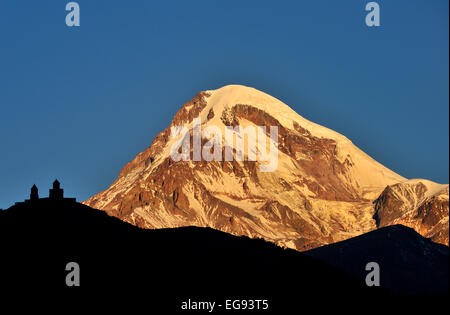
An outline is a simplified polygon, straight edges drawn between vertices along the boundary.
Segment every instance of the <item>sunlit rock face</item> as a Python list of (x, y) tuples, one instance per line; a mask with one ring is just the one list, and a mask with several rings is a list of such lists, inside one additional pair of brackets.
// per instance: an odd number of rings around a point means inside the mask
[[(281, 101), (253, 88), (231, 84), (220, 89), (201, 92), (182, 106), (167, 129), (156, 136), (151, 145), (123, 168), (115, 182), (106, 190), (94, 196), (85, 202), (89, 206), (103, 210), (123, 220), (144, 228), (159, 228), (189, 226), (207, 226), (233, 234), (265, 239), (280, 245), (301, 251), (353, 237), (377, 228), (384, 225), (402, 216), (391, 215), (390, 205), (397, 202), (392, 200), (384, 207), (380, 199), (387, 189), (407, 180), (371, 158), (341, 134), (306, 120)], [(249, 128), (265, 127), (268, 140), (270, 127), (277, 127), (276, 152), (270, 152), (270, 157), (277, 156), (276, 170), (262, 173), (261, 168), (266, 162), (248, 159), (252, 148), (246, 143), (243, 162), (236, 158), (237, 151), (233, 150), (233, 160), (226, 162), (225, 155), (227, 142), (222, 138), (221, 161), (193, 161), (194, 121), (199, 117), (202, 131), (209, 126), (218, 127), (224, 134), (227, 126)], [(190, 160), (175, 162), (171, 156), (171, 149), (177, 139), (171, 137), (171, 129), (176, 126), (185, 126), (190, 133)], [(424, 204), (420, 212), (426, 222), (411, 226), (420, 233), (432, 233), (437, 236), (444, 222), (429, 214), (431, 210)], [(439, 210), (447, 219), (446, 227), (448, 232), (448, 188), (447, 184), (447, 212)], [(210, 140), (209, 135), (203, 135), (200, 142), (202, 146)], [(405, 213), (411, 210), (405, 203)], [(420, 193), (420, 189), (411, 193)]]
[(374, 218), (376, 219), (378, 227), (401, 224), (412, 228), (425, 237), (429, 238), (438, 243), (449, 245), (449, 186), (437, 184), (426, 180), (416, 179), (404, 182), (387, 187), (375, 202), (375, 206), (376, 212)]

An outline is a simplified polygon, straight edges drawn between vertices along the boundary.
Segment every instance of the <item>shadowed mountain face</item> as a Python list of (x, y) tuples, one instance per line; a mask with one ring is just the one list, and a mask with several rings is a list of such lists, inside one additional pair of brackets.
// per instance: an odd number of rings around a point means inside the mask
[(394, 292), (404, 294), (441, 294), (448, 291), (449, 283), (449, 249), (446, 245), (437, 244), (421, 236), (412, 229), (401, 225), (396, 225), (382, 228), (348, 240), (325, 246), (305, 252), (309, 256), (318, 259), (356, 276), (361, 279), (365, 278), (368, 272), (359, 267), (370, 262), (375, 262), (379, 264), (381, 273), (380, 281), (382, 286)]
[[(417, 287), (416, 293), (448, 293), (448, 282), (446, 289), (443, 282), (433, 283), (410, 277), (412, 273), (426, 272), (431, 280), (448, 275), (448, 253), (438, 245), (427, 241), (409, 229), (385, 228), (367, 236), (347, 241), (344, 253), (340, 249), (342, 244), (331, 245), (317, 250), (306, 255), (290, 249), (284, 249), (263, 240), (238, 237), (208, 228), (191, 227), (156, 230), (140, 229), (102, 212), (70, 200), (50, 200), (46, 199), (19, 204), (0, 213), (0, 238), (2, 242), (0, 266), (1, 286), (13, 294), (33, 289), (33, 294), (50, 296), (75, 301), (95, 296), (98, 303), (105, 296), (109, 306), (114, 299), (130, 305), (142, 300), (151, 305), (151, 310), (160, 309), (167, 313), (180, 310), (180, 304), (188, 299), (209, 300), (225, 303), (225, 299), (269, 299), (270, 309), (266, 312), (278, 314), (283, 311), (299, 309), (299, 299), (313, 303), (323, 301), (342, 301), (350, 296), (363, 302), (389, 298), (389, 291), (364, 285), (365, 264), (375, 258), (381, 265), (382, 281), (401, 293), (410, 292), (397, 282), (409, 279), (408, 285)], [(66, 273), (65, 268), (68, 262), (77, 262), (80, 267), (80, 288), (66, 287), (65, 282)], [(339, 261), (353, 261), (348, 273), (309, 256), (315, 256), (328, 262)], [(386, 282), (383, 275), (392, 273), (399, 275)], [(404, 269), (404, 254), (409, 265)], [(380, 248), (386, 251), (386, 255), (381, 255)]]
[[(356, 278), (293, 250), (286, 250), (265, 241), (234, 236), (208, 228), (189, 227), (172, 229), (146, 230), (135, 227), (103, 212), (72, 201), (39, 200), (17, 205), (0, 213), (0, 238), (2, 242), (2, 257), (0, 265), (1, 286), (11, 293), (33, 288), (38, 290), (40, 294), (65, 298), (82, 298), (93, 294), (124, 299), (131, 302), (141, 297), (154, 308), (159, 308), (168, 312), (180, 310), (181, 301), (189, 299), (215, 299), (225, 304), (225, 299), (240, 298), (269, 299), (271, 312), (295, 308), (298, 294), (308, 299), (326, 295), (331, 296), (340, 290), (366, 298), (386, 295), (380, 288), (368, 288)], [(65, 267), (68, 262), (77, 262), (80, 267), (80, 288), (66, 287), (65, 280), (66, 274)]]
[[(373, 203), (388, 186), (403, 183), (406, 179), (385, 167), (364, 153), (343, 135), (309, 121), (296, 113), (290, 107), (273, 97), (255, 89), (237, 85), (230, 85), (219, 89), (201, 92), (182, 106), (167, 129), (157, 135), (150, 146), (122, 169), (116, 181), (106, 190), (87, 200), (85, 204), (108, 213), (134, 225), (148, 229), (187, 226), (211, 227), (232, 234), (265, 239), (281, 246), (302, 251), (354, 237), (378, 228), (374, 217), (376, 210)], [(448, 245), (448, 186), (425, 182), (423, 190), (412, 190), (406, 199), (401, 198), (402, 208), (390, 207), (396, 203), (397, 195), (386, 195), (385, 204), (376, 204), (385, 210), (378, 211), (384, 225), (397, 224), (391, 220), (391, 211), (398, 217), (408, 213), (399, 223), (407, 224), (421, 234)], [(266, 164), (259, 159), (254, 161), (249, 158), (251, 152), (256, 152), (248, 142), (243, 145), (243, 161), (238, 161), (236, 146), (231, 161), (225, 159), (225, 151), (235, 143), (221, 136), (217, 138), (207, 134), (200, 135), (202, 146), (215, 140), (220, 150), (219, 161), (194, 161), (194, 121), (197, 117), (200, 121), (201, 129), (218, 128), (224, 136), (226, 128), (240, 126), (242, 131), (238, 133), (241, 139), (258, 139), (253, 142), (260, 144), (259, 134), (255, 137), (250, 133), (258, 127), (265, 127), (267, 139), (270, 127), (278, 127), (277, 146), (270, 155), (271, 160), (277, 154), (276, 168), (271, 172), (262, 172), (260, 167)], [(186, 127), (190, 137), (188, 150), (189, 160), (174, 162), (170, 154), (172, 146), (178, 139), (171, 136), (172, 127)], [(422, 223), (422, 216), (409, 215), (418, 208), (415, 203), (404, 200), (419, 200), (437, 186), (441, 186), (442, 196), (438, 199), (430, 199), (431, 205), (426, 205), (421, 209), (428, 212), (426, 222)]]

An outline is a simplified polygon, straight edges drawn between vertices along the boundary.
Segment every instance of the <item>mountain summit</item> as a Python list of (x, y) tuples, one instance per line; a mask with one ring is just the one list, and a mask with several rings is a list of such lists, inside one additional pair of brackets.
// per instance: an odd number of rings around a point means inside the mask
[[(151, 146), (142, 152), (122, 169), (116, 181), (106, 190), (87, 200), (84, 204), (103, 210), (129, 223), (146, 228), (159, 228), (189, 226), (211, 227), (232, 234), (266, 239), (279, 245), (302, 251), (353, 237), (386, 225), (401, 223), (412, 226), (420, 233), (448, 245), (448, 184), (441, 187), (444, 197), (433, 199), (430, 193), (424, 193), (433, 187), (425, 182), (421, 189), (408, 190), (409, 198), (416, 200), (415, 194), (427, 195), (427, 202), (441, 202), (438, 207), (429, 206), (430, 211), (439, 212), (426, 226), (420, 224), (420, 219), (406, 219), (416, 216), (419, 205), (413, 209), (409, 203), (399, 208), (390, 206), (399, 194), (385, 192), (408, 181), (371, 158), (341, 134), (311, 122), (299, 115), (288, 106), (272, 96), (253, 88), (237, 85), (229, 85), (216, 90), (202, 91), (181, 107), (168, 128), (156, 136)], [(268, 136), (270, 127), (277, 127), (277, 138), (268, 140), (272, 144), (276, 144), (275, 152), (270, 151), (269, 158), (276, 158), (276, 168), (270, 172), (262, 172), (259, 167), (266, 162), (250, 159), (255, 150), (247, 143), (254, 141), (261, 145), (260, 134), (257, 139), (250, 131), (247, 135), (241, 131), (261, 128)], [(174, 146), (180, 139), (172, 136), (173, 128), (184, 127), (189, 138), (185, 159), (175, 162), (171, 155)], [(206, 153), (220, 145), (220, 158), (212, 161), (195, 160), (195, 135), (199, 127), (202, 131), (199, 141)], [(210, 136), (208, 131), (219, 130), (225, 133), (228, 127), (238, 131), (230, 143), (225, 137)], [(227, 146), (238, 144), (238, 139), (243, 140), (244, 146), (242, 150), (232, 149), (233, 159), (226, 159)], [(245, 159), (238, 159), (241, 153)], [(389, 218), (383, 219), (388, 214)]]

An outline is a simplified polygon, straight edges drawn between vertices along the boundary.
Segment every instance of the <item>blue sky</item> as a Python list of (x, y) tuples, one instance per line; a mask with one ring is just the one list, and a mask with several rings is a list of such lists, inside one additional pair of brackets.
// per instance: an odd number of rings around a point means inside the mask
[(155, 135), (167, 127), (176, 111), (199, 91), (218, 88), (228, 84), (243, 84), (262, 90), (282, 100), (304, 117), (342, 133), (379, 162), (408, 178), (425, 178), (442, 183), (449, 183), (449, 67), (448, 0), (378, 1), (381, 8), (381, 27), (369, 29), (365, 24), (365, 0), (247, 1), (124, 1), (80, 0), (81, 24), (80, 28), (68, 28), (65, 23), (65, 5), (70, 1), (42, 0), (37, 1), (1, 0), (0, 5), (0, 208), (8, 208), (13, 202), (25, 199), (33, 183), (37, 184), (42, 195), (46, 195), (53, 180), (57, 177), (68, 195), (83, 200), (106, 188), (114, 181), (122, 167), (150, 145)]

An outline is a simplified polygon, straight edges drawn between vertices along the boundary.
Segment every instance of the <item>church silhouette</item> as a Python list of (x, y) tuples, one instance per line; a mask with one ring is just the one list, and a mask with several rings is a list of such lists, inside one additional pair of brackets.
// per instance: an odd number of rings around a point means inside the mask
[(61, 185), (60, 182), (56, 179), (53, 183), (53, 187), (49, 190), (49, 197), (45, 198), (39, 198), (39, 192), (37, 187), (35, 184), (31, 187), (30, 198), (31, 199), (27, 199), (23, 202), (19, 202), (15, 203), (17, 205), (26, 203), (35, 202), (39, 200), (50, 200), (57, 201), (76, 202), (76, 198), (64, 198), (64, 191), (65, 190), (61, 189)]

